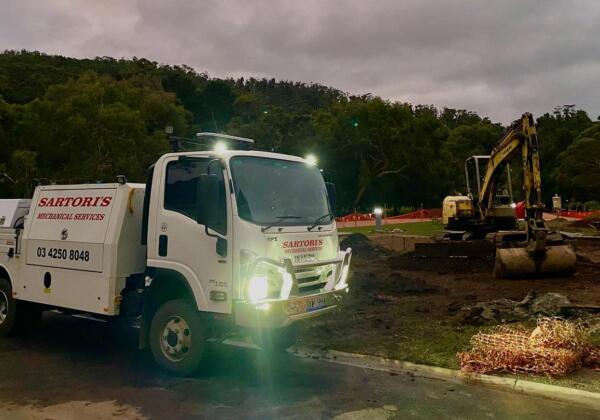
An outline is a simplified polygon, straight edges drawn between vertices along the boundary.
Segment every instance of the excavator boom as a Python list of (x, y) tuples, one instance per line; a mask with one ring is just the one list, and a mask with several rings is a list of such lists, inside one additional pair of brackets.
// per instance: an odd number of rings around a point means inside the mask
[(522, 232), (496, 232), (494, 240), (496, 247), (494, 272), (497, 277), (519, 277), (525, 275), (542, 275), (571, 274), (575, 268), (575, 254), (571, 246), (563, 243), (562, 238), (551, 239), (543, 218), (544, 205), (542, 195), (542, 188), (538, 138), (534, 119), (531, 113), (524, 113), (521, 118), (513, 124), (491, 155), (486, 169), (479, 206), (480, 215), (484, 215), (493, 205), (494, 185), (498, 168), (513, 159), (520, 153), (523, 171), (523, 192), (526, 228), (524, 242)]

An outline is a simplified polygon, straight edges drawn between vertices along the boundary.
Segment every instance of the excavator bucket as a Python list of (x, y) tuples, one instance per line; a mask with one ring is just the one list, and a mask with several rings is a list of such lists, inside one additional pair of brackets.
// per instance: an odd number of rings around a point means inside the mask
[(545, 252), (535, 253), (530, 252), (524, 247), (502, 248), (497, 248), (495, 255), (494, 276), (497, 278), (538, 277), (567, 276), (572, 274), (575, 270), (576, 255), (573, 249), (570, 245), (552, 245), (546, 247)]

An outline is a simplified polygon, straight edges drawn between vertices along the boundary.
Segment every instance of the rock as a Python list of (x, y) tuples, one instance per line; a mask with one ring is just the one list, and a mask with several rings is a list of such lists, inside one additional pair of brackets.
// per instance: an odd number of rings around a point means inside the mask
[(447, 312), (450, 314), (454, 314), (456, 313), (463, 308), (464, 305), (460, 302), (451, 302), (447, 307)]
[(482, 310), (480, 315), (484, 320), (497, 322), (504, 321), (516, 321), (527, 317), (528, 315), (527, 311), (523, 311), (520, 307), (518, 311), (517, 309), (518, 301), (507, 299), (498, 299), (488, 302), (480, 302), (475, 305), (475, 307), (480, 307)]
[(454, 318), (456, 322), (461, 324), (480, 325), (484, 322), (480, 315), (482, 311), (482, 308), (478, 307), (464, 306), (457, 312)]
[(571, 301), (564, 295), (557, 293), (547, 293), (534, 299), (530, 306), (530, 312), (533, 314), (539, 314), (549, 316), (553, 316), (561, 314), (563, 312), (563, 308), (572, 305)]
[[(535, 315), (556, 316), (563, 313), (565, 307), (572, 307), (570, 300), (566, 296), (556, 293), (549, 293), (539, 296), (534, 291), (530, 291), (523, 300), (519, 301), (510, 299), (498, 299), (487, 302), (479, 302), (472, 306), (468, 304), (457, 310), (454, 320), (459, 323), (466, 324), (479, 325), (485, 323), (513, 322), (522, 320)], [(451, 304), (448, 309), (451, 314), (455, 307)]]
[(536, 290), (530, 290), (523, 300), (521, 300), (518, 304), (518, 306), (529, 306), (533, 300), (537, 297), (537, 292), (534, 291)]

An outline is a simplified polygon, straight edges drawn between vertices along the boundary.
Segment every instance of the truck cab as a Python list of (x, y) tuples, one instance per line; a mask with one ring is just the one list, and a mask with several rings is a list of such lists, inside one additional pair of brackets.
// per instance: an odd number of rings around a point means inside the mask
[[(145, 185), (127, 183), (74, 186), (64, 188), (78, 191), (75, 195), (90, 195), (86, 191), (101, 191), (108, 204), (102, 209), (106, 232), (95, 237), (96, 244), (67, 245), (68, 237), (90, 239), (91, 228), (67, 216), (39, 218), (38, 209), (46, 195), (62, 189), (55, 186), (36, 189), (23, 231), (14, 233), (18, 240), (6, 242), (7, 253), (0, 253), (0, 275), (11, 288), (4, 293), (12, 297), (16, 306), (68, 309), (117, 318), (138, 318), (140, 322), (140, 344), (150, 348), (157, 363), (172, 374), (185, 375), (195, 371), (201, 360), (208, 340), (225, 341), (233, 335), (250, 337), (257, 346), (272, 349), (288, 345), (298, 323), (337, 309), (347, 292), (351, 250), (340, 250), (333, 211), (335, 191), (331, 184), (325, 183), (321, 172), (313, 162), (294, 156), (252, 150), (228, 150), (220, 147), (213, 150), (171, 153), (161, 156), (151, 169)], [(58, 248), (58, 259), (49, 260), (39, 252), (41, 248)], [(72, 248), (75, 254), (86, 252), (87, 261), (69, 261)], [(61, 247), (40, 242), (42, 231), (58, 243)], [(52, 277), (53, 285), (44, 289), (43, 277)], [(61, 206), (61, 214), (70, 214), (69, 206)], [(89, 304), (81, 307), (88, 292)], [(96, 255), (102, 248), (104, 254), (99, 260)], [(3, 236), (11, 237), (12, 230)]]

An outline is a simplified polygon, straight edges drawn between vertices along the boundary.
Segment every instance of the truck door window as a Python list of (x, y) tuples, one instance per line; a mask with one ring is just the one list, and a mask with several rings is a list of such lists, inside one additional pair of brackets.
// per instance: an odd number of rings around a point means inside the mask
[[(197, 212), (197, 185), (199, 176), (206, 173), (208, 163), (214, 159), (208, 158), (189, 158), (170, 162), (167, 166), (165, 186), (164, 207), (167, 210), (175, 211), (193, 219), (195, 219)], [(222, 206), (223, 223), (219, 223), (218, 232), (226, 234), (226, 206), (223, 177), (223, 172), (218, 170), (218, 165), (211, 165), (211, 174), (217, 174), (221, 181), (220, 184), (223, 191), (219, 191), (219, 197), (211, 197), (210, 199), (218, 200), (220, 208)]]

